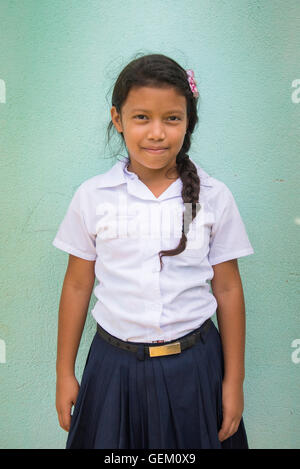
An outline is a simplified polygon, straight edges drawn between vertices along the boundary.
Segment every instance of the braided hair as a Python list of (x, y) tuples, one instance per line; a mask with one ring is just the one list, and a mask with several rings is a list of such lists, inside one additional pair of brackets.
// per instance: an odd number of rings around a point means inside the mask
[[(188, 126), (182, 147), (176, 157), (176, 165), (179, 176), (182, 182), (182, 188), (181, 195), (186, 208), (182, 223), (182, 235), (177, 247), (169, 250), (163, 250), (159, 252), (161, 270), (162, 268), (162, 256), (174, 256), (184, 251), (186, 247), (187, 239), (184, 228), (184, 216), (188, 215), (192, 222), (201, 206), (199, 204), (200, 180), (196, 167), (190, 159), (187, 153), (191, 145), (191, 136), (198, 121), (197, 108), (198, 97), (194, 97), (187, 78), (186, 70), (179, 65), (176, 61), (162, 54), (150, 54), (139, 57), (133, 60), (122, 70), (117, 79), (112, 94), (112, 106), (115, 106), (119, 114), (131, 88), (147, 86), (162, 88), (168, 86), (172, 86), (182, 95), (186, 97)], [(114, 126), (111, 120), (107, 128), (108, 141), (110, 137), (110, 131)], [(120, 136), (125, 144), (125, 140), (122, 131)]]

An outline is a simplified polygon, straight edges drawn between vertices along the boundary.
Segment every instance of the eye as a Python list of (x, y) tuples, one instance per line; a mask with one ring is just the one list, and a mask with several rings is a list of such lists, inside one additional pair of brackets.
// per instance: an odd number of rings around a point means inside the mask
[[(180, 121), (181, 119), (179, 117), (175, 116), (171, 116), (167, 119), (172, 119), (171, 121), (174, 122), (175, 120), (176, 119)], [(143, 119), (139, 119), (147, 116), (140, 114), (139, 115), (135, 115), (134, 118), (135, 119), (137, 118), (139, 120), (145, 120)], [(171, 118), (174, 118), (174, 121), (173, 119)]]

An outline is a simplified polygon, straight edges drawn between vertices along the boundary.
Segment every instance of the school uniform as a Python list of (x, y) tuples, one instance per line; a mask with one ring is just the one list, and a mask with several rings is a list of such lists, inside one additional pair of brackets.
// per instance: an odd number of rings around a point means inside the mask
[(163, 267), (160, 272), (159, 251), (176, 248), (182, 233), (182, 214), (188, 212), (181, 198), (182, 182), (179, 177), (157, 198), (136, 174), (126, 168), (129, 159), (121, 158), (109, 171), (86, 180), (77, 188), (53, 242), (54, 246), (66, 252), (87, 260), (95, 260), (95, 275), (98, 282), (93, 292), (98, 300), (92, 311), (97, 327), (86, 362), (67, 440), (67, 448), (157, 448), (161, 449), (212, 448), (249, 448), (243, 418), (236, 433), (222, 443), (217, 439), (222, 422), (222, 380), (224, 373), (224, 362), (220, 333), (210, 318), (216, 313), (217, 303), (208, 283), (214, 276), (212, 265), (254, 253), (233, 195), (224, 183), (210, 176), (195, 162), (200, 179), (199, 212), (188, 229), (186, 249), (179, 255), (162, 257)]

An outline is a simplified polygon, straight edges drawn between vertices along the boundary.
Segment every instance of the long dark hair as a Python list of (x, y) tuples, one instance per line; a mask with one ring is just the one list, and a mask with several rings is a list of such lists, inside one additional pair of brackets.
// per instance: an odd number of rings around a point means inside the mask
[[(197, 172), (197, 168), (189, 158), (188, 154), (191, 144), (191, 136), (198, 121), (197, 106), (198, 98), (195, 98), (190, 88), (185, 69), (180, 66), (176, 61), (162, 54), (149, 54), (132, 60), (121, 72), (118, 77), (114, 86), (112, 96), (112, 106), (115, 106), (118, 113), (120, 113), (122, 106), (125, 102), (131, 88), (136, 87), (148, 86), (160, 88), (171, 85), (182, 95), (186, 97), (188, 126), (182, 147), (176, 157), (176, 166), (182, 182), (182, 190), (181, 194), (185, 207), (185, 213), (182, 224), (182, 235), (179, 243), (176, 248), (169, 250), (163, 250), (159, 252), (160, 264), (162, 269), (162, 256), (174, 256), (184, 251), (186, 247), (187, 240), (184, 228), (184, 217), (188, 216), (191, 221), (195, 218), (200, 207), (199, 201), (200, 185), (200, 179)], [(114, 126), (111, 120), (107, 128), (108, 142), (110, 138), (110, 131)], [(124, 143), (126, 142), (122, 133), (120, 133)]]

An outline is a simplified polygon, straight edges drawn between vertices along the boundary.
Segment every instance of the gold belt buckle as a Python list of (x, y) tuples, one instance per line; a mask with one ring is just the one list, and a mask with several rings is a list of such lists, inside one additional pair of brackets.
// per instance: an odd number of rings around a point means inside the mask
[(169, 355), (180, 353), (181, 353), (181, 346), (180, 342), (173, 342), (175, 343), (168, 344), (161, 346), (149, 347), (149, 353), (150, 357), (154, 357), (158, 356)]

